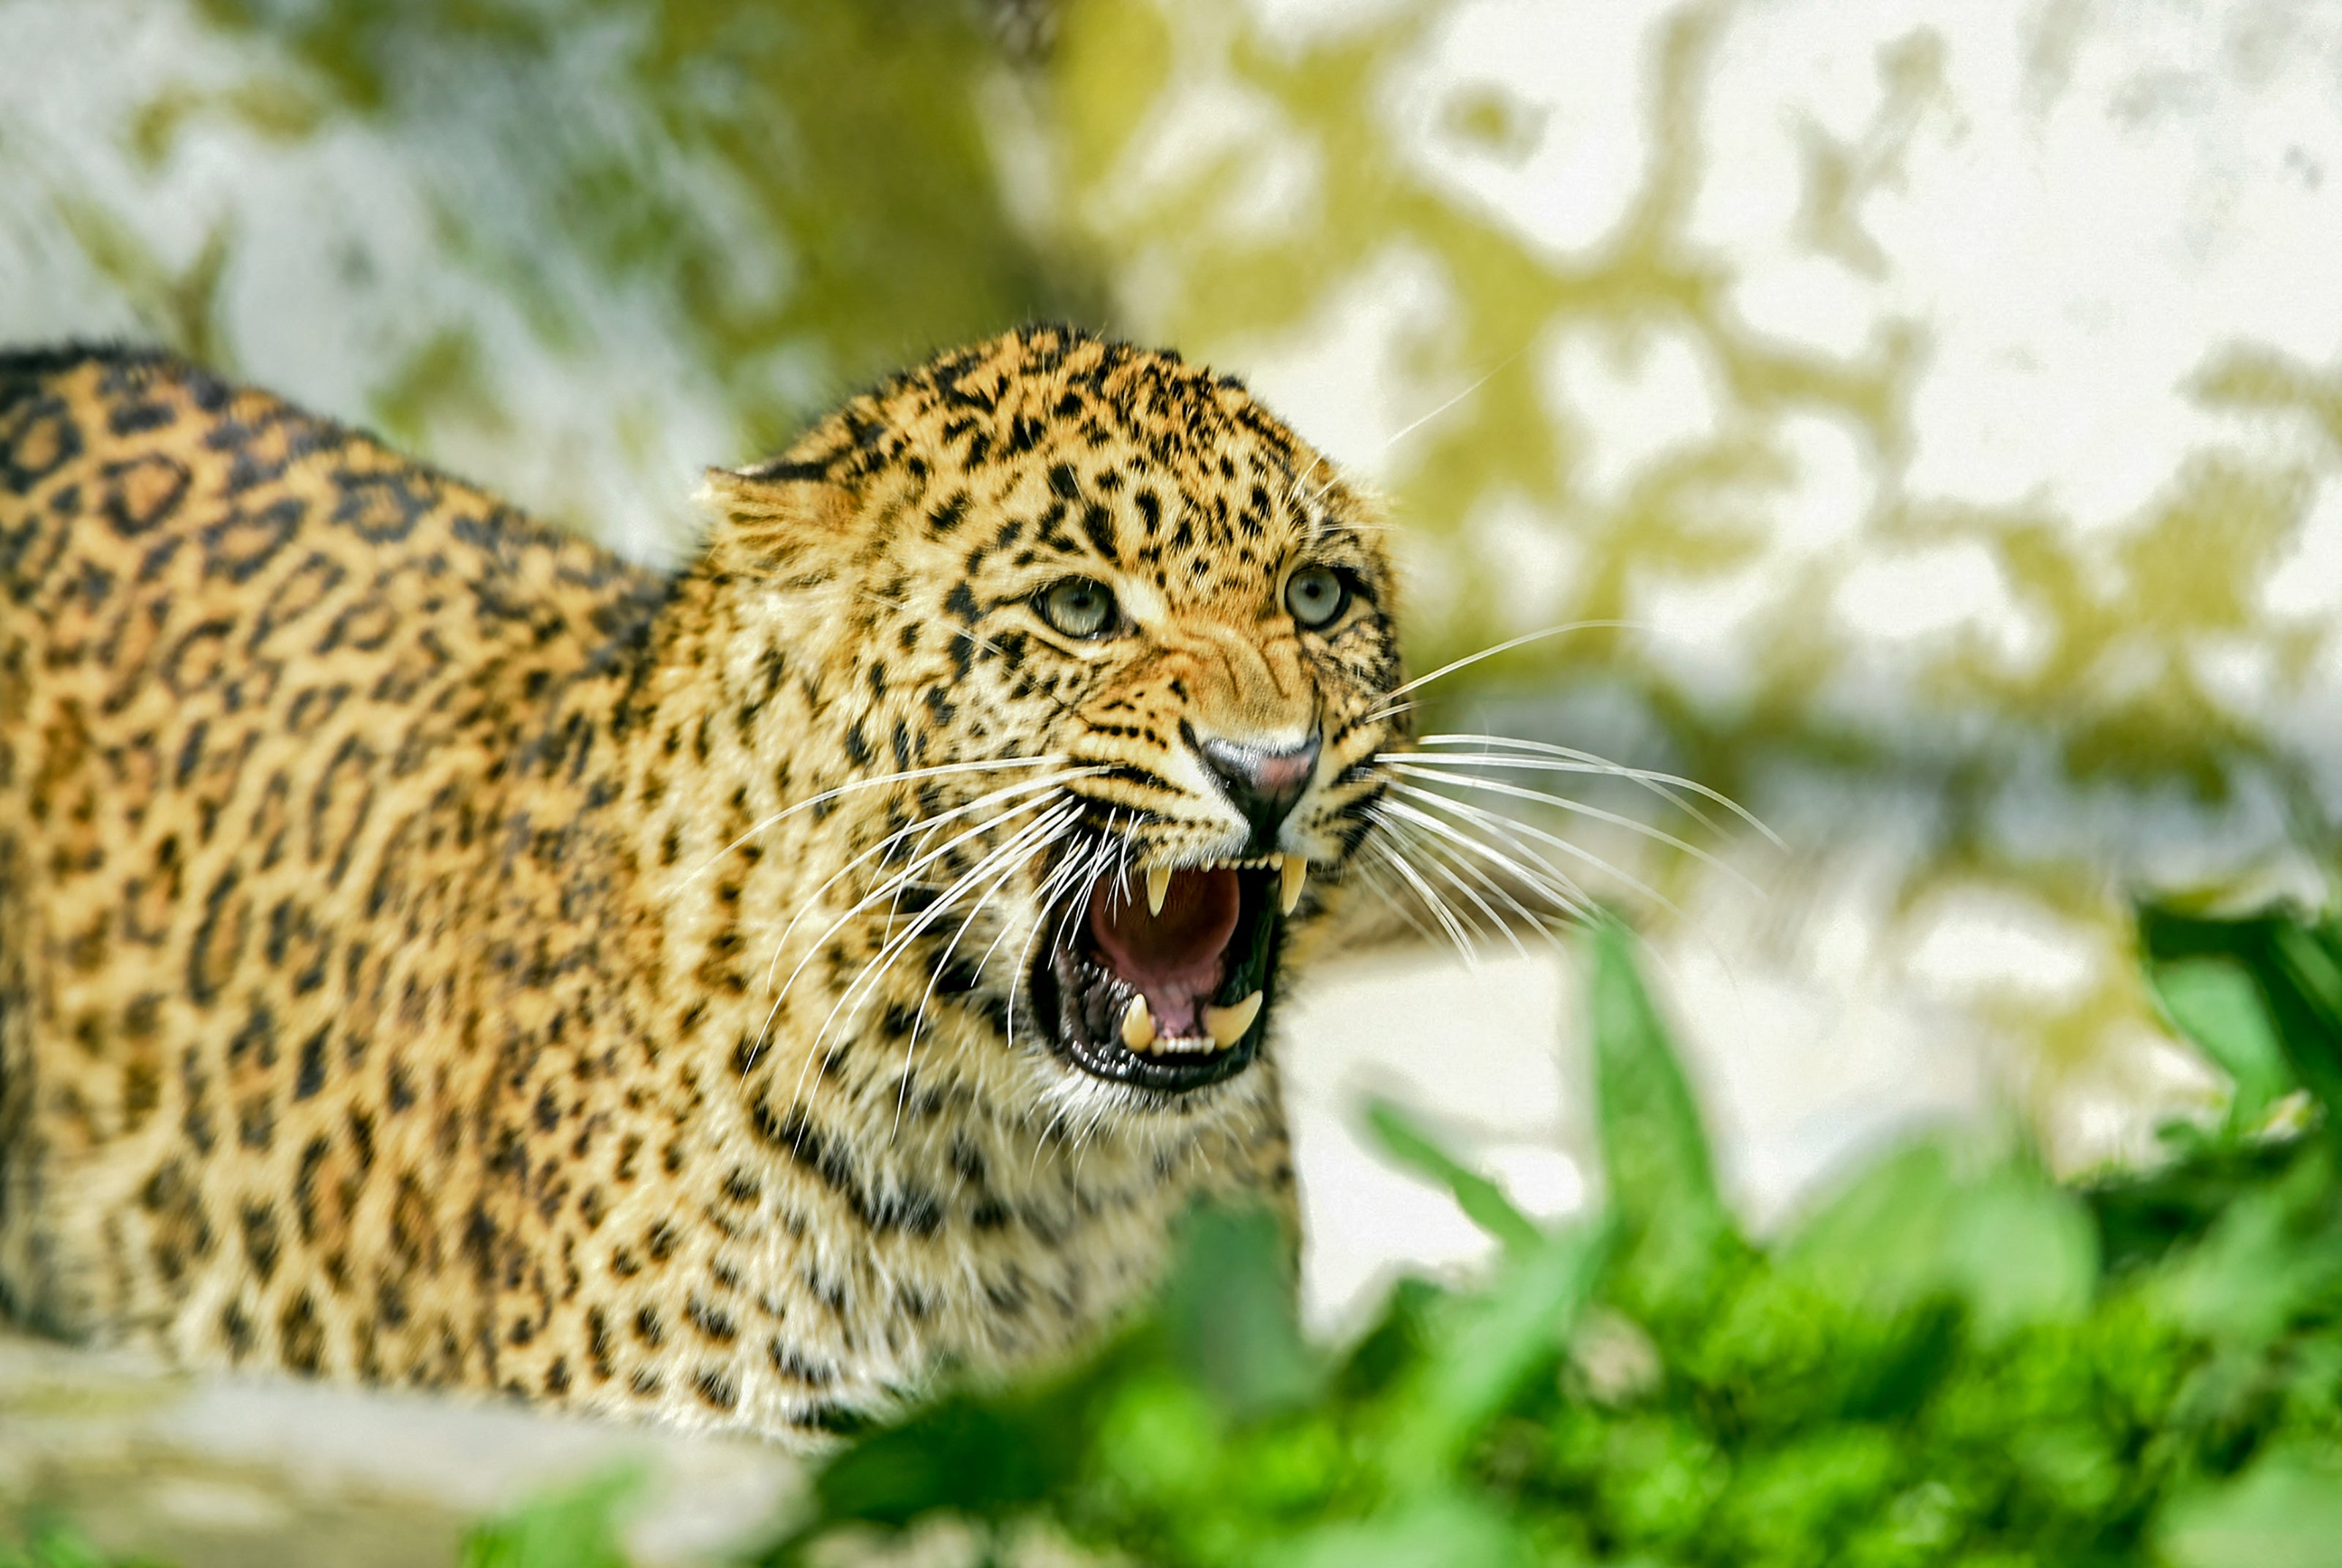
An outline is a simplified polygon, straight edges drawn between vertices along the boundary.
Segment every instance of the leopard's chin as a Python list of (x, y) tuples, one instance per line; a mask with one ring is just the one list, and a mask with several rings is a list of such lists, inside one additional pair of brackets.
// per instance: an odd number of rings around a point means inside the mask
[(1049, 914), (1029, 981), (1036, 1015), (1051, 1047), (1070, 1064), (1095, 1078), (1177, 1095), (1226, 1081), (1250, 1066), (1266, 1035), (1286, 922), (1306, 874), (1299, 857), (1272, 856), (1184, 867), (1106, 873)]

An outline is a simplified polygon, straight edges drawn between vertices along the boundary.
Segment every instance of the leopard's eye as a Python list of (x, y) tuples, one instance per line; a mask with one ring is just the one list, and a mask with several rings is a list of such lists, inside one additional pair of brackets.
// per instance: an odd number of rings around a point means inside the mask
[(1091, 639), (1105, 635), (1113, 630), (1117, 620), (1116, 601), (1110, 588), (1096, 580), (1083, 576), (1061, 580), (1037, 595), (1035, 605), (1044, 620), (1056, 630), (1072, 638)]
[(1314, 629), (1327, 625), (1342, 614), (1349, 603), (1350, 592), (1346, 583), (1336, 570), (1323, 565), (1309, 565), (1296, 571), (1287, 582), (1285, 594), (1286, 605), (1296, 623), (1304, 628)]

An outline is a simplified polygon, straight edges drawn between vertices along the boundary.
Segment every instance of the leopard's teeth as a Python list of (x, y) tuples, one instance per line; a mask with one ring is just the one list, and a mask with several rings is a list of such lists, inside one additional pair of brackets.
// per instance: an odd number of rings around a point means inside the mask
[(1151, 916), (1160, 917), (1172, 875), (1171, 867), (1158, 865), (1150, 867), (1146, 872), (1146, 895)]
[(1263, 1003), (1263, 994), (1256, 989), (1234, 1005), (1224, 1007), (1207, 1004), (1203, 1010), (1205, 1027), (1221, 1049), (1230, 1048), (1243, 1038), (1259, 1014)]
[(1121, 1038), (1127, 1048), (1135, 1052), (1144, 1052), (1154, 1048), (1157, 1039), (1157, 1031), (1145, 996), (1139, 994), (1132, 997), (1123, 1014), (1120, 1029)]
[(1306, 857), (1288, 854), (1282, 857), (1281, 874), (1281, 913), (1288, 916), (1294, 913), (1305, 889), (1308, 868)]

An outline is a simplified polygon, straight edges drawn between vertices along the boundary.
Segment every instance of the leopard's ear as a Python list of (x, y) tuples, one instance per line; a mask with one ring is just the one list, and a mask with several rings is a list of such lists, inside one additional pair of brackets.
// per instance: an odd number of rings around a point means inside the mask
[(708, 564), (722, 572), (755, 576), (803, 576), (826, 571), (841, 555), (855, 506), (854, 494), (831, 478), (827, 464), (784, 458), (742, 469), (708, 468), (696, 499), (710, 517), (712, 527), (706, 542)]

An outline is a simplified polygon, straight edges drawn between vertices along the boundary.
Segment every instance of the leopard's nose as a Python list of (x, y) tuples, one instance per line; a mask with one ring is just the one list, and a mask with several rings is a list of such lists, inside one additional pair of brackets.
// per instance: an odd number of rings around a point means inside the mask
[(1247, 854), (1261, 854), (1274, 851), (1277, 831), (1307, 788), (1313, 777), (1321, 749), (1321, 736), (1315, 732), (1299, 746), (1282, 749), (1200, 734), (1187, 728), (1186, 738), (1253, 832)]

